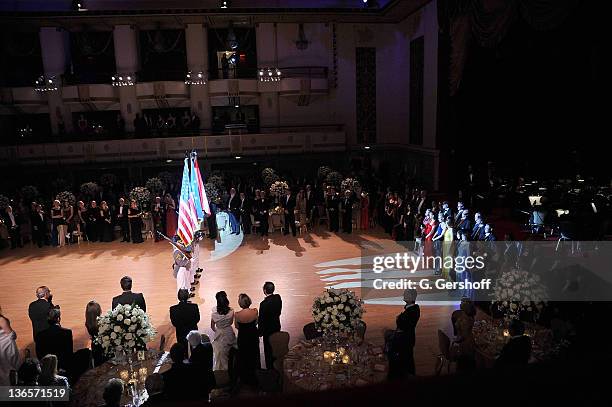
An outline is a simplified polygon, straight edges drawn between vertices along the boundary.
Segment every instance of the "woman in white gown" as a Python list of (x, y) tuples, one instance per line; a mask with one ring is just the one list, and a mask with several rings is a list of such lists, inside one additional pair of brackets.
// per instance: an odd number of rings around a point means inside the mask
[(234, 311), (229, 305), (229, 300), (225, 291), (221, 291), (216, 294), (217, 306), (212, 309), (211, 322), (211, 328), (215, 333), (215, 337), (212, 343), (214, 355), (214, 359), (213, 370), (228, 370), (228, 360), (230, 348), (236, 345), (236, 337), (232, 326), (234, 321)]

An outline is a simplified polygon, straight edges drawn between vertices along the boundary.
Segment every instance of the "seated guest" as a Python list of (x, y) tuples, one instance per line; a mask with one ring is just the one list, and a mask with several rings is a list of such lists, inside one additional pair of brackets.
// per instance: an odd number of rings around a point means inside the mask
[(117, 378), (111, 378), (107, 383), (104, 388), (103, 397), (105, 403), (103, 407), (121, 407), (121, 399), (123, 394), (124, 388), (122, 379)]
[(101, 344), (96, 344), (94, 340), (98, 333), (98, 324), (97, 319), (102, 313), (100, 304), (95, 301), (91, 301), (86, 305), (85, 318), (85, 325), (91, 341), (91, 349), (94, 362), (94, 366), (99, 366), (107, 359), (102, 348)]
[(70, 389), (70, 386), (67, 378), (58, 374), (58, 358), (54, 355), (50, 354), (45, 356), (41, 359), (41, 373), (39, 377), (38, 384), (42, 386), (55, 386), (62, 387), (66, 388), (69, 393)]
[(32, 324), (34, 341), (37, 334), (49, 327), (48, 318), (49, 312), (54, 306), (52, 302), (52, 295), (48, 287), (42, 286), (37, 288), (36, 293), (37, 300), (30, 303), (28, 310), (28, 314)]
[(514, 319), (510, 322), (509, 329), (510, 339), (504, 346), (495, 362), (495, 368), (517, 367), (527, 365), (528, 362), (531, 355), (531, 341), (530, 337), (524, 335), (525, 327), (523, 323), (520, 320)]
[(114, 297), (112, 301), (112, 309), (116, 308), (117, 305), (137, 305), (146, 313), (146, 305), (144, 297), (142, 293), (134, 293), (131, 291), (132, 287), (132, 280), (130, 276), (125, 276), (120, 280), (120, 284), (123, 291), (121, 295)]
[(451, 322), (453, 326), (454, 335), (458, 335), (457, 330), (455, 324), (458, 319), (463, 317), (471, 319), (471, 324), (470, 331), (473, 326), (474, 318), (477, 312), (476, 308), (471, 299), (467, 297), (463, 297), (461, 300), (460, 309), (454, 311), (451, 315)]
[(396, 330), (390, 340), (389, 347), (389, 379), (395, 379), (415, 374), (414, 349), (416, 338), (415, 330), (420, 317), (420, 308), (416, 303), (417, 289), (405, 289), (403, 296), (406, 304), (403, 311), (396, 319)]
[(50, 310), (48, 316), (49, 328), (37, 334), (35, 341), (36, 343), (36, 353), (41, 358), (49, 354), (56, 355), (58, 359), (58, 365), (61, 370), (65, 371), (69, 369), (73, 353), (73, 339), (72, 330), (60, 326), (61, 316), (60, 310), (55, 308)]
[(454, 319), (453, 326), (455, 333), (455, 337), (450, 349), (451, 359), (457, 362), (457, 372), (461, 373), (473, 371), (476, 366), (475, 360), (476, 350), (472, 329), (473, 329), (474, 321), (472, 314), (473, 303), (469, 302), (462, 302), (463, 309), (459, 312), (455, 311), (453, 314)]
[(34, 358), (28, 358), (23, 362), (19, 368), (18, 373), (19, 385), (24, 386), (37, 386), (39, 377), (41, 372), (40, 364), (38, 360)]
[(197, 325), (200, 319), (200, 315), (198, 305), (188, 302), (189, 296), (189, 291), (186, 289), (179, 289), (177, 295), (179, 303), (170, 307), (170, 319), (176, 331), (177, 342), (182, 344), (187, 350), (187, 334), (193, 330), (197, 331), (198, 327)]
[(12, 329), (9, 320), (2, 315), (2, 310), (0, 306), (0, 386), (9, 386), (9, 376), (11, 371), (18, 369), (20, 360), (19, 351), (16, 342), (16, 334)]
[(175, 343), (170, 350), (170, 357), (172, 361), (172, 365), (170, 369), (162, 374), (164, 382), (164, 392), (167, 399), (172, 401), (197, 399), (202, 392), (196, 370), (191, 365), (184, 362), (185, 348), (181, 343)]
[(206, 387), (208, 393), (216, 386), (213, 370), (213, 349), (209, 337), (205, 334), (200, 334), (196, 329), (188, 333), (187, 338), (190, 356), (189, 357), (189, 361), (194, 368), (198, 371), (196, 375), (204, 381), (203, 383)]
[(148, 399), (140, 406), (145, 407), (149, 407), (157, 405), (164, 401), (164, 381), (162, 375), (158, 373), (155, 373), (148, 375), (145, 381), (145, 387), (147, 391)]

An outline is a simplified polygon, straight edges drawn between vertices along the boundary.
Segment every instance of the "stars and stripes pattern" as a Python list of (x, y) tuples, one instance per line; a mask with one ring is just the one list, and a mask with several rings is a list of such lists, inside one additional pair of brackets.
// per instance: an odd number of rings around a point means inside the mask
[(195, 206), (193, 193), (191, 187), (189, 168), (188, 158), (185, 158), (184, 162), (184, 166), (179, 204), (178, 234), (184, 245), (189, 245), (193, 241), (195, 233), (198, 229), (198, 220)]
[(191, 188), (193, 192), (196, 212), (198, 219), (203, 219), (204, 215), (209, 216), (211, 215), (211, 211), (206, 193), (197, 158), (197, 153), (194, 151), (191, 155)]

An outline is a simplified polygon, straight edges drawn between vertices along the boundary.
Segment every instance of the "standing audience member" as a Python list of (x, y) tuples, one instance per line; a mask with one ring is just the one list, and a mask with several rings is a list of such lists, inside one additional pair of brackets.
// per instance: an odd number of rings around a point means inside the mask
[(38, 360), (34, 358), (28, 358), (23, 362), (19, 368), (18, 373), (19, 386), (37, 386), (39, 377), (41, 372), (40, 364)]
[(237, 344), (238, 346), (238, 364), (239, 376), (242, 383), (256, 385), (256, 380), (255, 371), (261, 368), (260, 363), (259, 338), (257, 327), (258, 311), (256, 308), (250, 308), (252, 302), (250, 298), (247, 294), (241, 293), (238, 298), (238, 303), (241, 309), (235, 315), (235, 326), (238, 332)]
[(21, 220), (19, 215), (14, 213), (12, 208), (9, 204), (5, 210), (4, 221), (8, 229), (9, 236), (11, 241), (11, 248), (14, 249), (17, 247), (23, 247), (21, 239), (21, 226), (20, 228)]
[(154, 373), (148, 375), (145, 381), (145, 388), (147, 391), (148, 397), (146, 401), (140, 407), (150, 407), (155, 406), (164, 402), (164, 380), (162, 375), (158, 373)]
[(282, 300), (279, 294), (274, 294), (275, 286), (273, 282), (266, 282), (263, 287), (263, 292), (265, 296), (264, 300), (260, 304), (260, 311), (258, 319), (258, 328), (259, 336), (263, 337), (265, 360), (267, 369), (272, 369), (274, 360), (271, 346), (269, 340), (271, 334), (281, 331), (280, 317), (282, 309)]
[(47, 235), (47, 218), (44, 212), (42, 205), (34, 203), (35, 207), (35, 211), (33, 212), (31, 217), (32, 233), (33, 240), (38, 246), (40, 248), (45, 244), (49, 245)]
[(29, 304), (28, 313), (30, 319), (32, 323), (33, 335), (34, 341), (37, 335), (37, 334), (49, 327), (48, 317), (50, 309), (54, 308), (52, 301), (52, 295), (49, 288), (46, 286), (41, 286), (37, 288), (36, 293), (37, 300), (36, 300)]
[(170, 307), (170, 319), (172, 324), (175, 328), (177, 342), (182, 344), (187, 351), (187, 334), (193, 330), (197, 331), (198, 327), (197, 325), (200, 320), (200, 315), (198, 305), (188, 302), (189, 296), (189, 291), (186, 289), (179, 289), (177, 295), (179, 303)]
[(122, 242), (130, 242), (130, 237), (128, 217), (129, 206), (125, 202), (125, 200), (122, 196), (119, 200), (119, 203), (116, 216), (117, 222), (121, 228)]
[(164, 392), (167, 400), (173, 401), (192, 400), (199, 398), (201, 396), (202, 390), (200, 383), (201, 378), (197, 377), (196, 371), (192, 365), (184, 362), (184, 356), (186, 352), (185, 347), (179, 343), (175, 343), (170, 350), (170, 357), (172, 361), (172, 365), (170, 369), (162, 374), (164, 381)]
[(48, 316), (49, 326), (48, 328), (38, 333), (35, 338), (37, 355), (42, 358), (49, 354), (57, 355), (59, 368), (63, 371), (67, 371), (70, 367), (72, 361), (73, 349), (73, 337), (71, 329), (61, 327), (61, 314), (59, 309), (54, 308), (49, 310)]
[(142, 212), (135, 200), (132, 200), (128, 212), (128, 218), (130, 226), (132, 243), (143, 243), (144, 241), (142, 235), (142, 227), (143, 223), (142, 218)]
[(132, 287), (132, 279), (128, 276), (123, 276), (120, 281), (120, 285), (123, 291), (123, 293), (118, 296), (113, 297), (112, 302), (112, 309), (115, 309), (117, 305), (121, 304), (124, 305), (130, 305), (134, 304), (139, 306), (142, 311), (146, 312), (146, 303), (144, 297), (142, 293), (134, 293), (131, 291)]
[(100, 304), (92, 300), (87, 304), (85, 312), (85, 325), (91, 341), (91, 348), (94, 364), (94, 366), (99, 366), (107, 359), (104, 354), (101, 344), (97, 344), (94, 340), (98, 333), (98, 324), (97, 319), (101, 314), (102, 312)]
[(408, 375), (415, 375), (414, 350), (416, 339), (416, 326), (420, 318), (420, 308), (416, 303), (417, 293), (417, 289), (405, 289), (403, 296), (406, 304), (403, 311), (396, 319), (396, 330), (389, 340), (388, 348), (389, 362), (389, 378), (392, 379), (402, 378)]
[(97, 203), (95, 200), (90, 202), (90, 206), (87, 212), (86, 225), (86, 229), (87, 237), (89, 242), (94, 242), (98, 241), (98, 235), (100, 214), (100, 210), (97, 205)]
[(211, 328), (215, 333), (215, 337), (212, 344), (214, 352), (214, 370), (228, 370), (229, 349), (234, 346), (236, 342), (235, 334), (232, 327), (234, 320), (234, 311), (229, 305), (229, 301), (224, 290), (216, 293), (217, 306), (212, 308), (211, 323)]
[(53, 206), (51, 210), (51, 222), (52, 230), (51, 228), (52, 244), (55, 246), (65, 246), (65, 233), (62, 237), (63, 226), (65, 223), (64, 215), (59, 200), (53, 200)]
[(12, 370), (18, 371), (20, 359), (19, 352), (16, 342), (16, 334), (12, 329), (9, 321), (3, 314), (0, 306), (0, 386), (6, 386), (10, 385), (9, 375)]

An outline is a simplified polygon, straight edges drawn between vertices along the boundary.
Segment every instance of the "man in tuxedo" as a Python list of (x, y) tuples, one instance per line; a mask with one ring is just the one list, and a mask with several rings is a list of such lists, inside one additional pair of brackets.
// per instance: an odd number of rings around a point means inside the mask
[(265, 192), (257, 190), (256, 193), (256, 200), (254, 204), (254, 208), (256, 216), (260, 223), (259, 231), (262, 236), (268, 236), (269, 222), (269, 204), (265, 196)]
[(112, 310), (119, 304), (124, 305), (137, 305), (146, 313), (146, 305), (144, 297), (142, 293), (134, 293), (131, 291), (132, 287), (132, 279), (128, 276), (124, 276), (120, 281), (120, 283), (123, 293), (120, 295), (113, 297), (112, 302)]
[(312, 186), (308, 184), (305, 191), (306, 209), (306, 213), (311, 225), (316, 225), (317, 214), (318, 216), (315, 196), (315, 192), (312, 190)]
[(424, 213), (427, 208), (426, 202), (427, 194), (426, 190), (420, 190), (420, 195), (416, 204), (416, 210), (417, 214), (424, 214)]
[(462, 218), (464, 211), (466, 211), (464, 204), (461, 200), (457, 204), (457, 211), (454, 217), (454, 224), (457, 225), (460, 221)]
[(217, 225), (216, 218), (217, 206), (214, 202), (209, 202), (209, 205), (211, 210), (211, 214), (210, 216), (206, 216), (206, 219), (208, 227), (209, 235), (209, 239), (213, 240), (217, 238)]
[(339, 200), (337, 199), (337, 195), (334, 187), (332, 187), (326, 199), (326, 207), (328, 211), (330, 232), (339, 232)]
[(191, 350), (189, 360), (193, 367), (198, 370), (197, 376), (205, 380), (199, 382), (203, 387), (203, 391), (207, 394), (216, 386), (213, 368), (213, 364), (214, 354), (212, 345), (210, 342), (210, 338), (205, 334), (201, 334), (196, 329), (187, 333), (187, 338), (188, 344)]
[(406, 289), (403, 294), (405, 304), (404, 311), (396, 317), (396, 323), (397, 329), (393, 336), (390, 348), (389, 363), (390, 361), (389, 374), (390, 378), (394, 378), (403, 377), (407, 375), (415, 375), (414, 350), (416, 339), (416, 335), (415, 330), (420, 317), (420, 308), (416, 303), (417, 293), (417, 289)]
[(32, 234), (33, 242), (37, 244), (39, 248), (43, 246), (44, 243), (48, 245), (47, 230), (47, 218), (43, 210), (42, 205), (36, 203), (36, 209), (31, 218)]
[(119, 200), (119, 204), (117, 208), (116, 218), (119, 225), (121, 229), (121, 233), (123, 237), (122, 242), (129, 242), (130, 240), (129, 224), (128, 219), (128, 215), (129, 205), (126, 204), (125, 200), (122, 196)]
[(461, 216), (458, 222), (456, 222), (455, 227), (457, 231), (457, 240), (461, 240), (460, 233), (461, 232), (467, 236), (465, 237), (471, 236), (472, 229), (471, 224), (469, 217), (469, 212), (466, 208), (461, 211)]
[(243, 233), (246, 234), (251, 234), (251, 224), (252, 226), (251, 217), (251, 203), (249, 199), (247, 199), (245, 192), (240, 192), (239, 210), (240, 212), (240, 221), (242, 225)]
[(5, 208), (4, 222), (7, 227), (11, 242), (11, 248), (14, 249), (18, 246), (18, 247), (22, 247), (21, 236), (21, 226), (20, 228), (21, 221), (21, 217), (17, 214), (14, 213), (12, 208), (10, 205)]
[(280, 295), (274, 294), (275, 286), (272, 282), (266, 282), (263, 287), (265, 298), (260, 304), (258, 323), (259, 336), (263, 337), (265, 360), (267, 369), (272, 369), (274, 360), (272, 353), (272, 349), (269, 340), (270, 335), (276, 332), (279, 332), (281, 328), (280, 320), (280, 316), (282, 308), (282, 301)]
[[(28, 314), (32, 324), (33, 334), (33, 339), (36, 340), (36, 335), (49, 327), (48, 317), (49, 315), (49, 310), (55, 307), (52, 302), (52, 295), (49, 288), (46, 286), (41, 286), (36, 289), (36, 300), (29, 304)], [(38, 355), (40, 359), (45, 355)]]
[(345, 195), (342, 201), (342, 227), (344, 233), (352, 233), (352, 210), (353, 200), (351, 196), (351, 191), (346, 189)]
[(450, 208), (448, 201), (444, 201), (442, 204), (442, 211), (443, 219), (452, 219), (452, 211)]
[(227, 206), (230, 224), (232, 230), (231, 234), (240, 234), (240, 226), (239, 222), (240, 216), (240, 201), (236, 193), (236, 188), (231, 188), (229, 197), (227, 202)]
[(481, 213), (477, 212), (474, 217), (475, 223), (471, 233), (471, 240), (474, 241), (479, 241), (484, 239), (485, 230), (484, 229), (485, 225), (482, 218)]
[(520, 320), (514, 319), (509, 323), (509, 333), (511, 337), (509, 341), (505, 344), (495, 362), (494, 366), (497, 368), (518, 367), (527, 365), (531, 354), (531, 340), (528, 336), (524, 336), (525, 326)]
[(295, 196), (291, 192), (291, 190), (287, 190), (285, 196), (281, 200), (281, 205), (284, 209), (284, 214), (285, 224), (284, 233), (286, 236), (289, 232), (290, 227), (293, 236), (295, 237), (296, 235), (295, 213), (296, 201)]
[(188, 302), (189, 296), (189, 291), (186, 289), (179, 289), (177, 294), (179, 303), (170, 307), (170, 320), (176, 331), (176, 336), (177, 342), (182, 344), (187, 350), (187, 335), (190, 331), (198, 329), (197, 325), (200, 319), (200, 315), (198, 305)]
[(48, 313), (48, 319), (49, 327), (37, 334), (35, 340), (37, 357), (42, 358), (49, 354), (53, 354), (57, 356), (59, 369), (66, 371), (70, 368), (73, 352), (73, 336), (71, 330), (60, 326), (61, 316), (60, 310), (56, 308), (51, 308)]

